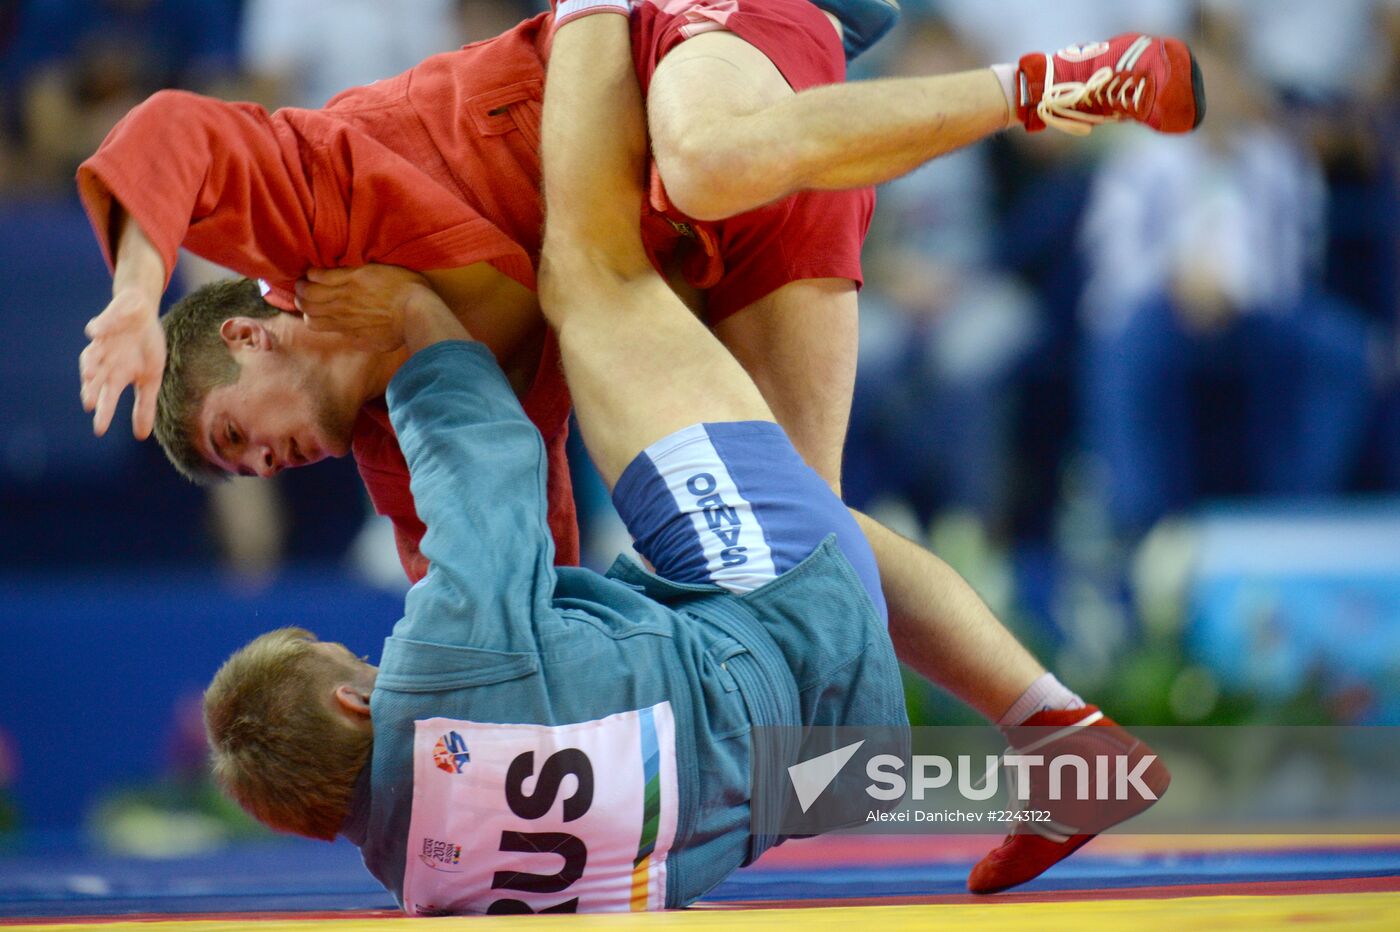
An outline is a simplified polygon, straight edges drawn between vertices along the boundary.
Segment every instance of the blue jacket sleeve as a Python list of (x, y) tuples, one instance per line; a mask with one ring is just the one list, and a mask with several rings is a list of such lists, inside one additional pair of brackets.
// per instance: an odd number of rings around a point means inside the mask
[(420, 351), (404, 364), (389, 385), (387, 396), (390, 417), (410, 471), (410, 484), (418, 515), (428, 528), (420, 548), (432, 564), (428, 574), (407, 595), (404, 620), (394, 631), (398, 637), (503, 651), (535, 651), (533, 618), (549, 608), (554, 586), (553, 541), (548, 528), (546, 492), (547, 458), (542, 438), (525, 414), (489, 351), (481, 344), (447, 340)]

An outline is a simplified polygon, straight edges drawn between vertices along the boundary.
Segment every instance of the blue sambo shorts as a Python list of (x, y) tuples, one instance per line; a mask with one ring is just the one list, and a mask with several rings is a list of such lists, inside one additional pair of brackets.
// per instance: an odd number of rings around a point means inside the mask
[(627, 467), (614, 489), (613, 500), (639, 551), (663, 578), (684, 583), (712, 583), (740, 595), (755, 590), (806, 559), (828, 535), (835, 534), (840, 548), (867, 591), (881, 619), (888, 618), (874, 555), (854, 518), (822, 478), (802, 461), (781, 427), (770, 421), (695, 424), (650, 445)]

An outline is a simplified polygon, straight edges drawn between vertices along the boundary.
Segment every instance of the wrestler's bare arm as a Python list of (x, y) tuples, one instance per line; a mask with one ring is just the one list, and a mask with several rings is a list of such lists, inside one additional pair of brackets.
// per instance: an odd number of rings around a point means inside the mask
[(133, 434), (139, 439), (146, 439), (154, 427), (156, 400), (166, 358), (166, 344), (159, 322), (159, 306), (168, 272), (158, 251), (136, 221), (123, 211), (115, 223), (118, 233), (114, 264), (112, 300), (84, 329), (90, 342), (80, 355), (81, 399), (85, 410), (94, 413), (93, 425), (95, 434), (102, 437), (109, 427), (121, 395), (128, 385), (134, 386)]

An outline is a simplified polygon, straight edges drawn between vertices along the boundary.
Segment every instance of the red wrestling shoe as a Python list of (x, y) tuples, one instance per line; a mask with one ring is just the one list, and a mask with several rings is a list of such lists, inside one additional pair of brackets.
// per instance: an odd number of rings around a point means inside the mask
[[(1078, 850), (1098, 833), (1136, 815), (1153, 805), (1170, 784), (1170, 773), (1152, 750), (1091, 705), (1080, 709), (1037, 712), (1022, 725), (1008, 730), (1011, 753), (1042, 756), (1044, 765), (1031, 772), (1029, 799), (1020, 805), (1025, 813), (1046, 812), (1049, 820), (1017, 822), (1011, 834), (973, 868), (968, 879), (968, 890), (976, 895), (996, 893), (1027, 882)], [(1066, 779), (1064, 791), (1052, 794), (1050, 788), (1061, 789), (1058, 782), (1050, 782), (1051, 761), (1066, 756), (1084, 759), (1088, 763), (1080, 792), (1073, 767), (1055, 771)], [(1083, 799), (1051, 799), (1052, 795), (1094, 797)], [(1109, 799), (1096, 799), (1101, 793)]]
[(1135, 120), (1163, 133), (1186, 133), (1198, 126), (1206, 113), (1203, 79), (1196, 60), (1184, 41), (1128, 32), (1105, 42), (1069, 47), (1053, 54), (1033, 53), (1021, 57), (1018, 73), (1019, 93), (1018, 117), (1030, 132), (1041, 131), (1048, 125), (1074, 135), (1087, 135), (1095, 126), (1105, 122)]

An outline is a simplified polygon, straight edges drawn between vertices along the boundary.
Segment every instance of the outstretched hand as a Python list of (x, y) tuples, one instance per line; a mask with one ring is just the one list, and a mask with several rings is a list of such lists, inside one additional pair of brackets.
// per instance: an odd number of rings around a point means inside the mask
[(404, 321), (423, 301), (440, 302), (425, 278), (416, 272), (396, 266), (371, 264), (351, 269), (309, 270), (296, 286), (296, 305), (312, 331), (342, 333), (370, 350), (386, 353), (405, 345)]
[(157, 396), (166, 359), (166, 343), (159, 321), (158, 301), (136, 291), (123, 290), (117, 293), (101, 314), (89, 321), (85, 328), (89, 343), (80, 355), (81, 400), (85, 411), (94, 412), (93, 426), (96, 436), (103, 436), (110, 426), (118, 401), (127, 386), (134, 386), (133, 432), (138, 441), (148, 438), (154, 426)]

